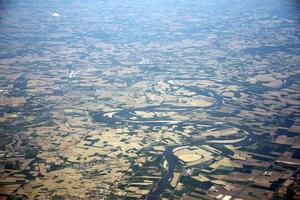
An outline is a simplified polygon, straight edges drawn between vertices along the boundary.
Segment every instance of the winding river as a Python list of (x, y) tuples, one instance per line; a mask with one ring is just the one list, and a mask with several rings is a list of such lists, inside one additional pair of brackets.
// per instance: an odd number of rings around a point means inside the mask
[[(140, 118), (134, 120), (130, 117), (134, 116), (134, 112), (139, 111), (143, 111), (152, 112), (170, 110), (174, 111), (174, 110), (178, 113), (183, 113), (196, 112), (207, 111), (211, 109), (216, 109), (220, 107), (223, 102), (223, 98), (214, 91), (209, 89), (205, 89), (194, 86), (184, 86), (175, 84), (168, 81), (171, 86), (178, 86), (186, 90), (194, 92), (196, 95), (200, 95), (214, 99), (214, 103), (212, 105), (205, 107), (190, 106), (190, 107), (177, 106), (167, 105), (169, 104), (154, 105), (143, 108), (129, 108), (118, 111), (110, 115), (106, 113), (101, 111), (93, 112), (92, 115), (93, 120), (99, 122), (103, 122), (108, 124), (113, 125), (117, 123), (136, 124), (141, 124), (139, 123), (150, 125), (165, 124), (165, 125), (174, 123), (178, 124), (187, 123), (196, 125), (200, 121), (179, 122), (170, 120), (171, 119), (155, 118), (146, 119)], [(149, 193), (146, 199), (150, 200), (154, 200), (159, 199), (169, 184), (173, 177), (173, 173), (176, 166), (175, 163), (175, 158), (173, 154), (173, 150), (178, 147), (189, 145), (191, 146), (195, 145), (210, 144), (214, 143), (211, 141), (206, 141), (200, 140), (198, 141), (192, 141), (186, 144), (167, 146), (164, 152), (163, 156), (168, 165), (167, 171), (163, 176), (156, 184)], [(247, 143), (247, 138), (249, 139), (251, 137), (247, 137), (242, 141), (237, 141), (240, 143)], [(218, 142), (219, 146), (223, 142)], [(169, 91), (171, 93), (175, 91)]]
[(173, 150), (177, 147), (175, 146), (170, 146), (166, 148), (163, 154), (164, 157), (168, 164), (168, 168), (166, 174), (160, 179), (155, 187), (156, 188), (153, 188), (147, 197), (148, 200), (160, 199), (159, 198), (162, 193), (163, 193), (169, 182), (173, 177), (173, 174), (175, 166), (175, 160), (173, 154)]
[[(190, 146), (197, 145), (208, 144), (212, 144), (214, 143), (209, 143), (209, 141), (205, 142), (206, 141), (196, 141), (188, 144), (180, 145), (167, 146), (163, 154), (164, 159), (168, 162), (168, 167), (167, 171), (164, 176), (160, 179), (152, 190), (151, 190), (146, 199), (149, 200), (158, 200), (163, 193), (166, 188), (173, 177), (173, 173), (175, 168), (175, 159), (173, 153), (174, 148), (190, 145)], [(242, 130), (242, 131), (248, 135), (244, 139), (244, 140), (233, 143), (243, 146), (248, 145), (253, 142), (252, 141), (253, 139), (251, 135), (248, 131)], [(223, 144), (221, 143), (217, 143), (218, 145)], [(225, 143), (228, 144), (230, 143)]]

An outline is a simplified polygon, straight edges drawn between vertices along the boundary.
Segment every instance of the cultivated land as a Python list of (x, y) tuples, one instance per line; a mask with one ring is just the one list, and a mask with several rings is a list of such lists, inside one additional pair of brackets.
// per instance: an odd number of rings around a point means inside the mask
[[(279, 1), (264, 0), (263, 6), (259, 1), (235, 3), (220, 6), (228, 9), (228, 13), (220, 10), (214, 15), (209, 10), (220, 9), (214, 4), (219, 1), (184, 3), (180, 0), (175, 4), (168, 1), (143, 2), (134, 0), (114, 3), (104, 3), (80, 2), (48, 4), (44, 2), (26, 4), (22, 2), (8, 3), (5, 9), (0, 7), (0, 73), (0, 199), (192, 199), (245, 199), (284, 199), (299, 191), (300, 143), (300, 116), (299, 17), (290, 4)], [(165, 11), (164, 6), (172, 8), (174, 12)], [(288, 13), (273, 14), (283, 9)]]

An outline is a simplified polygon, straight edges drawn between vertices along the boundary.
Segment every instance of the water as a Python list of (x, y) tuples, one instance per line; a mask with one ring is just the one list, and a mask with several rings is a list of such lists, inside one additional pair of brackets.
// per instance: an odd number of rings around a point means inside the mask
[[(185, 145), (199, 145), (198, 141), (191, 141), (193, 134), (200, 134), (210, 128), (206, 124), (227, 124), (242, 128), (254, 134), (237, 144), (244, 152), (250, 149), (256, 151), (253, 146), (262, 141), (260, 134), (270, 143), (273, 136), (284, 135), (296, 138), (298, 132), (289, 130), (299, 117), (299, 91), (300, 19), (300, 3), (296, 0), (154, 0), (150, 1), (140, 0), (37, 0), (33, 1), (11, 0), (0, 0), (0, 141), (1, 156), (9, 152), (3, 163), (24, 175), (16, 185), (28, 189), (26, 198), (50, 199), (52, 195), (61, 195), (67, 199), (74, 199), (82, 193), (87, 200), (96, 190), (101, 197), (124, 198), (116, 194), (131, 193), (125, 190), (133, 184), (128, 177), (132, 169), (142, 168), (143, 164), (134, 162), (156, 155), (149, 153), (155, 145), (165, 148), (163, 155), (168, 163), (168, 169), (152, 185), (139, 188), (141, 193), (148, 193), (148, 199), (159, 198), (168, 187), (174, 171), (182, 167), (175, 164), (172, 151), (175, 147)], [(193, 97), (182, 93), (178, 89), (194, 92), (195, 99), (213, 101), (210, 106), (199, 106), (183, 105)], [(19, 164), (11, 164), (10, 159), (21, 159), (23, 154), (25, 158), (37, 158), (24, 169), (20, 170)], [(72, 192), (61, 186), (56, 178), (66, 176), (66, 171), (71, 173), (74, 180), (65, 180), (64, 185), (72, 184)], [(90, 158), (94, 159), (96, 171), (92, 168), (77, 170), (73, 165), (77, 162), (89, 163)], [(260, 154), (270, 150), (284, 153), (292, 144), (267, 148), (265, 143)], [(49, 171), (34, 178), (36, 166), (45, 165)], [(144, 177), (163, 173), (155, 164)], [(31, 185), (42, 185), (48, 176), (49, 188), (36, 187), (30, 192)], [(101, 180), (91, 188), (88, 184), (80, 184), (84, 181)], [(223, 154), (230, 155), (234, 152), (225, 148), (220, 144)], [(256, 159), (269, 162), (273, 160), (257, 154)], [(16, 189), (11, 196), (22, 196), (22, 191)], [(188, 124), (192, 126), (190, 133), (184, 132)], [(53, 157), (50, 161), (45, 157), (49, 154)], [(294, 152), (294, 156), (298, 157), (299, 152)], [(266, 75), (265, 79), (257, 76)]]

